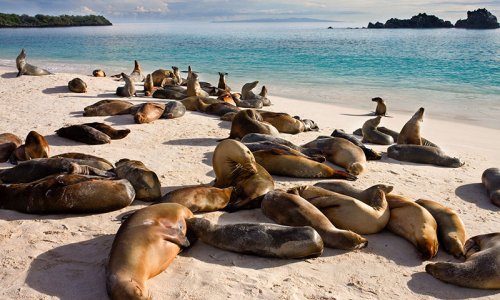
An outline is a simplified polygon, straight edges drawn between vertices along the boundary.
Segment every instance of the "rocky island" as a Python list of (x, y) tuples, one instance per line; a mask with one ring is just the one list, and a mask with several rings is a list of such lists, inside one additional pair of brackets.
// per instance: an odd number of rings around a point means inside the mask
[(94, 15), (80, 16), (60, 15), (62, 16), (51, 16), (38, 14), (34, 16), (11, 14), (0, 13), (0, 28), (36, 27), (58, 27), (81, 26), (109, 26), (113, 24), (103, 16)]
[(495, 29), (500, 27), (496, 17), (487, 10), (483, 8), (484, 9), (478, 9), (474, 11), (467, 11), (467, 19), (463, 20), (458, 20), (455, 25), (456, 28), (477, 29)]

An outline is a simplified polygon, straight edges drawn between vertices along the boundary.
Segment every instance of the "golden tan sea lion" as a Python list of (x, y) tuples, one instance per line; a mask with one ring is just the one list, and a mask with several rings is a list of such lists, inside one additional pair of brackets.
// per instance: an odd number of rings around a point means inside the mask
[(152, 299), (146, 285), (146, 281), (164, 271), (182, 249), (180, 248), (189, 246), (189, 242), (186, 237), (186, 224), (185, 220), (193, 216), (190, 210), (183, 206), (175, 203), (163, 203), (144, 208), (136, 212), (125, 220), (118, 230), (112, 245), (106, 270), (106, 284), (108, 295), (112, 300), (133, 299)]
[(376, 98), (372, 98), (372, 101), (377, 102), (377, 105), (375, 111), (375, 115), (380, 116), (386, 116), (386, 112), (387, 110), (386, 105), (383, 99), (379, 97), (374, 97)]
[(488, 193), (490, 199), (492, 203), (498, 206), (500, 206), (500, 169), (496, 168), (490, 168), (486, 170), (485, 170), (482, 175), (482, 182), (486, 189)]
[(159, 69), (157, 70), (156, 70), (152, 73), (151, 74), (153, 84), (155, 87), (159, 87), (163, 86), (163, 83), (165, 79), (174, 77), (172, 71), (163, 69)]
[(0, 163), (5, 162), (10, 158), (12, 154), (18, 147), (22, 145), (22, 139), (17, 136), (11, 133), (3, 133), (1, 134), (0, 135)]
[(151, 74), (147, 74), (146, 78), (144, 82), (144, 90), (145, 96), (152, 96), (154, 89), (153, 81), (152, 78)]
[(275, 190), (267, 193), (262, 201), (262, 211), (267, 217), (281, 225), (294, 226), (310, 226), (316, 230), (323, 240), (325, 246), (333, 248), (349, 250), (362, 248), (369, 244), (367, 240), (361, 236), (351, 231), (345, 230), (341, 230), (335, 227), (320, 210), (303, 198), (297, 195), (284, 192), (285, 191)]
[[(355, 198), (349, 196), (334, 192), (315, 186), (300, 186), (291, 189), (287, 192), (296, 194), (307, 200), (316, 207), (337, 227), (341, 229), (350, 230), (359, 234), (373, 234), (382, 231), (389, 221), (390, 215), (390, 211), (385, 196), (385, 192), (380, 186), (376, 185), (366, 190), (370, 201), (366, 203)], [(388, 190), (391, 191), (392, 187)]]
[(199, 212), (207, 212), (216, 211), (225, 208), (229, 202), (233, 191), (233, 187), (220, 188), (204, 185), (193, 186), (183, 187), (172, 191), (164, 195), (159, 202), (162, 203), (176, 203), (184, 205), (194, 213)]
[(116, 90), (116, 95), (120, 96), (121, 97), (129, 97), (136, 96), (136, 91), (135, 87), (134, 82), (129, 76), (124, 73), (120, 73), (126, 84), (122, 87), (118, 87)]
[(17, 57), (16, 60), (16, 64), (18, 71), (17, 77), (19, 77), (23, 75), (30, 75), (35, 76), (48, 75), (53, 74), (48, 71), (27, 63), (26, 62), (26, 52), (24, 48), (23, 48), (20, 53)]
[(187, 110), (192, 111), (197, 111), (198, 105), (198, 101), (200, 100), (204, 102), (202, 103), (208, 104), (219, 103), (222, 101), (212, 98), (206, 97), (190, 96), (192, 97), (187, 97), (179, 101), (186, 107)]
[(380, 123), (382, 116), (377, 116), (376, 118), (370, 119), (365, 122), (362, 127), (362, 135), (363, 137), (362, 142), (365, 143), (367, 142), (375, 144), (385, 145), (389, 145), (394, 143), (394, 139), (389, 135), (383, 133), (376, 129)]
[(320, 236), (312, 227), (308, 226), (295, 227), (261, 223), (262, 224), (252, 224), (246, 223), (223, 225), (214, 224), (207, 220), (200, 218), (192, 218), (187, 220), (188, 232), (192, 233), (204, 242), (210, 245), (221, 249), (239, 253), (250, 254), (265, 257), (283, 258), (290, 259), (296, 258), (317, 257), (321, 255), (323, 251), (323, 242)]
[(187, 96), (189, 97), (193, 96), (204, 97), (209, 97), (209, 94), (201, 88), (200, 84), (198, 80), (198, 76), (197, 74), (193, 72), (189, 78), (188, 76), (187, 85)]
[(380, 160), (382, 156), (381, 155), (380, 153), (376, 151), (365, 146), (361, 141), (357, 139), (354, 135), (346, 133), (344, 130), (340, 129), (335, 129), (331, 134), (332, 137), (335, 137), (347, 139), (349, 141), (362, 149), (364, 153), (367, 160)]
[(259, 133), (268, 134), (274, 136), (279, 136), (279, 132), (275, 127), (268, 123), (263, 121), (261, 116), (255, 110), (251, 109), (242, 110), (235, 115), (232, 122), (229, 139), (239, 139), (243, 138), (246, 134), (251, 133)]
[(439, 243), (443, 246), (446, 251), (458, 258), (464, 256), (464, 246), (466, 238), (465, 227), (458, 214), (449, 208), (431, 200), (419, 199), (416, 202), (430, 212), (436, 221), (438, 226), (437, 229)]
[(68, 82), (68, 89), (73, 92), (78, 93), (86, 93), (87, 91), (87, 85), (82, 79), (78, 78), (75, 78)]
[(220, 101), (222, 102), (208, 104), (203, 101), (201, 97), (197, 101), (197, 111), (202, 112), (213, 115), (222, 116), (228, 113), (232, 112), (236, 113), (240, 111), (241, 110), (237, 107), (229, 103)]
[(103, 71), (105, 70), (97, 69), (95, 70), (94, 70), (92, 74), (93, 74), (94, 77), (106, 77), (106, 73)]
[(84, 108), (83, 116), (109, 116), (116, 115), (129, 114), (129, 110), (133, 105), (132, 103), (127, 101), (121, 100), (115, 100), (107, 99), (105, 100), (101, 100), (91, 105)]
[(162, 115), (165, 109), (165, 104), (151, 102), (147, 102), (147, 103), (142, 104), (138, 110), (134, 115), (134, 121), (138, 124), (149, 123), (154, 121), (160, 118)]
[(262, 116), (262, 120), (272, 125), (281, 133), (297, 134), (306, 131), (306, 128), (301, 120), (294, 118), (290, 115), (286, 113), (280, 113), (260, 110), (257, 112)]
[(142, 162), (136, 160), (122, 159), (115, 163), (116, 166), (114, 170), (118, 178), (127, 179), (131, 183), (135, 190), (135, 199), (146, 201), (154, 201), (160, 199), (161, 195), (161, 185), (156, 173), (146, 167)]
[(422, 106), (403, 127), (398, 136), (397, 140), (397, 144), (407, 144), (422, 145), (422, 140), (420, 132), (421, 128), (421, 124), (423, 121), (424, 108)]

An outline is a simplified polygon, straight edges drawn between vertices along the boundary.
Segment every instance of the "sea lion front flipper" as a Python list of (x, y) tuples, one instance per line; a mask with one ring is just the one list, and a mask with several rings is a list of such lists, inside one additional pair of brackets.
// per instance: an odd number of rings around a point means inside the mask
[(164, 240), (169, 241), (176, 244), (181, 247), (189, 247), (190, 243), (186, 236), (182, 233), (182, 231), (178, 228), (166, 227), (163, 232), (163, 236)]

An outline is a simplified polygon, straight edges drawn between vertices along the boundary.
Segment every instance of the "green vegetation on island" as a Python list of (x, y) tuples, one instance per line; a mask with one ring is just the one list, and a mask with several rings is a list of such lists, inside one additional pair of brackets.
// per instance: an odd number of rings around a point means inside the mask
[(68, 15), (52, 16), (38, 14), (34, 16), (11, 14), (0, 13), (0, 28), (29, 27), (56, 27), (79, 26), (108, 26), (113, 24), (103, 16), (92, 15), (82, 16), (72, 16)]

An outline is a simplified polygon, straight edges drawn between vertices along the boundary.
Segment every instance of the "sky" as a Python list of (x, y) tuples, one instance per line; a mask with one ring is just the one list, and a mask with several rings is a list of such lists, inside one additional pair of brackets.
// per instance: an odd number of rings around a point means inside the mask
[(500, 0), (453, 1), (406, 0), (267, 0), (139, 0), (21, 0), (0, 0), (0, 12), (34, 15), (39, 14), (48, 14), (53, 15), (68, 14), (77, 15), (94, 14), (103, 15), (113, 22), (137, 21), (219, 21), (240, 20), (262, 18), (311, 18), (348, 23), (365, 25), (370, 21), (385, 21), (391, 17), (408, 18), (421, 12), (435, 15), (453, 23), (457, 20), (466, 18), (466, 11), (481, 8), (486, 8), (500, 19)]

